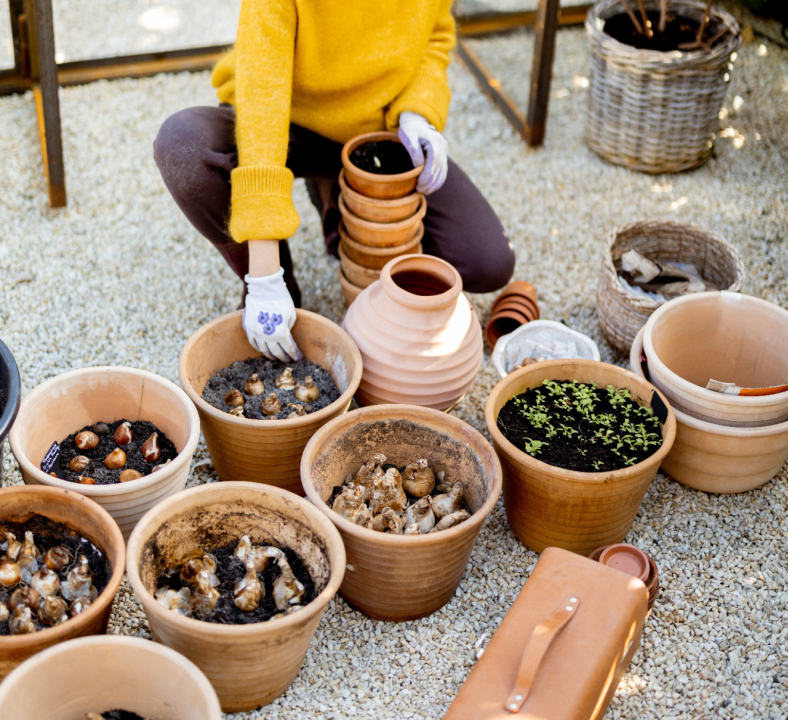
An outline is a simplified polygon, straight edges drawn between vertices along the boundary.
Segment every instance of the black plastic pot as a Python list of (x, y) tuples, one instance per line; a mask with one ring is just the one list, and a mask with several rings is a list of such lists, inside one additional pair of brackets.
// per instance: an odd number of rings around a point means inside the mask
[(5, 395), (5, 403), (0, 409), (0, 486), (2, 486), (3, 446), (5, 440), (17, 415), (21, 399), (21, 381), (17, 365), (9, 348), (0, 340), (0, 386), (3, 390)]

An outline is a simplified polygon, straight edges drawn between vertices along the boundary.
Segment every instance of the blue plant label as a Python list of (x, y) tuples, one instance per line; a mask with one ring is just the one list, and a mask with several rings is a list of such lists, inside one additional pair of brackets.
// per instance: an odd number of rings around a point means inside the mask
[(62, 473), (60, 465), (60, 447), (58, 443), (54, 442), (44, 457), (41, 463), (41, 470), (47, 474), (53, 473), (58, 477), (62, 479)]

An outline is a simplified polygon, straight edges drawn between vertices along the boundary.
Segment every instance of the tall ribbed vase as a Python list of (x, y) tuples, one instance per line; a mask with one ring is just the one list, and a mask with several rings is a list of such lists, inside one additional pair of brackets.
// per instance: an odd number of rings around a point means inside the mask
[(348, 310), (343, 326), (359, 347), (363, 361), (363, 376), (355, 397), (360, 406), (387, 403), (412, 404), (448, 411), (463, 397), (476, 377), (482, 361), (483, 347), (482, 331), (474, 310), (462, 293), (462, 281), (455, 267), (440, 259), (423, 255), (405, 255), (392, 260), (382, 270), (380, 279), (362, 291)]

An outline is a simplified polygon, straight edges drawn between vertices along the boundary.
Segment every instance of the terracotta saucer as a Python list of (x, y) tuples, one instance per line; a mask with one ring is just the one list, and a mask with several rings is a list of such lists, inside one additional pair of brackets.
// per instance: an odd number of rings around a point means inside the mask
[(621, 571), (638, 578), (645, 583), (648, 578), (651, 568), (648, 555), (634, 546), (627, 544), (617, 544), (606, 547), (600, 555), (599, 562), (604, 565)]
[(528, 323), (529, 319), (519, 312), (515, 312), (510, 310), (506, 310), (496, 313), (492, 316), (485, 329), (485, 337), (488, 344), (493, 348), (500, 337), (513, 331), (522, 325)]
[(595, 549), (588, 555), (588, 559), (593, 560), (598, 562), (601, 554), (608, 546), (602, 546)]

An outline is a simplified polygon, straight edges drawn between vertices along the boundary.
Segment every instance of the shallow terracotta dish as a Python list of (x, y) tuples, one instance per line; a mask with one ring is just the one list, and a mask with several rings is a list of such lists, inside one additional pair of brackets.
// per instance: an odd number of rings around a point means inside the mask
[(341, 264), (338, 270), (338, 275), (345, 303), (345, 307), (348, 308), (360, 293), (364, 289), (351, 283), (345, 276)]
[(374, 222), (362, 219), (352, 213), (345, 204), (344, 195), (339, 196), (339, 208), (345, 228), (350, 237), (361, 244), (376, 247), (394, 247), (408, 242), (412, 239), (426, 214), (427, 202), (422, 194), (418, 211), (406, 219), (396, 222)]
[(72, 640), (47, 650), (19, 666), (0, 686), (0, 717), (18, 720), (83, 720), (88, 712), (105, 712), (115, 709), (124, 709), (155, 720), (221, 720), (222, 714), (216, 694), (205, 675), (190, 661), (169, 648), (143, 639), (123, 636), (97, 636)]
[(423, 165), (404, 173), (389, 175), (380, 175), (363, 171), (350, 161), (350, 155), (355, 148), (367, 142), (388, 140), (399, 143), (398, 133), (390, 132), (373, 132), (361, 135), (351, 139), (344, 146), (341, 153), (342, 162), (345, 172), (345, 179), (355, 191), (370, 198), (387, 199), (401, 198), (411, 193), (415, 190)]
[[(370, 617), (392, 621), (404, 621), (426, 616), (436, 611), (450, 600), (456, 590), (484, 521), (498, 499), (501, 486), (501, 468), (493, 449), (480, 433), (462, 421), (443, 412), (410, 405), (381, 405), (350, 412), (326, 425), (313, 437), (304, 452), (301, 467), (302, 481), (308, 498), (338, 529), (346, 548), (348, 565), (339, 593), (354, 607)], [(451, 529), (421, 536), (393, 535), (359, 527), (332, 511), (326, 503), (334, 487), (342, 484), (348, 474), (357, 472), (362, 463), (374, 452), (384, 452), (388, 461), (401, 466), (413, 458), (425, 457), (436, 472), (444, 469), (448, 477), (462, 478), (466, 485), (466, 500), (473, 513), (469, 519)]]
[(343, 222), (339, 224), (340, 246), (349, 259), (365, 267), (375, 269), (381, 269), (392, 259), (401, 255), (414, 254), (414, 249), (421, 243), (424, 233), (423, 225), (420, 220), (412, 239), (393, 247), (376, 247), (365, 245), (354, 240), (349, 236)]
[[(155, 640), (183, 654), (203, 671), (215, 689), (224, 712), (239, 712), (261, 707), (285, 692), (299, 671), (315, 631), (328, 603), (340, 586), (345, 571), (346, 557), (339, 533), (323, 514), (307, 501), (282, 489), (263, 484), (231, 482), (210, 484), (192, 488), (169, 499), (152, 510), (142, 519), (129, 540), (127, 563), (129, 583), (141, 601)], [(182, 616), (163, 607), (154, 597), (157, 579), (177, 549), (221, 547), (238, 538), (247, 533), (254, 544), (273, 544), (292, 548), (305, 564), (318, 591), (317, 597), (297, 613), (272, 621), (239, 625), (216, 624)]]
[(628, 544), (621, 543), (606, 547), (600, 554), (598, 561), (602, 564), (633, 576), (646, 583), (650, 572), (650, 567), (648, 556), (636, 547)]
[(400, 198), (385, 200), (368, 197), (352, 189), (345, 180), (345, 172), (343, 168), (339, 175), (339, 185), (346, 205), (350, 212), (359, 218), (377, 223), (395, 223), (406, 219), (414, 215), (418, 210), (423, 197), (422, 193), (414, 192)]
[[(30, 634), (13, 636), (0, 636), (0, 680), (18, 665), (29, 657), (51, 646), (76, 637), (101, 634), (106, 632), (114, 598), (123, 577), (125, 564), (125, 545), (119, 528), (108, 512), (92, 500), (71, 490), (39, 486), (18, 486), (0, 489), (0, 521), (25, 521), (36, 513), (69, 527), (89, 540), (104, 553), (111, 563), (112, 573), (108, 585), (86, 611), (62, 624)], [(17, 718), (1, 712), (0, 717)]]
[[(353, 284), (364, 289), (380, 278), (380, 270), (367, 268), (349, 259), (340, 243), (338, 250), (340, 259), (340, 265), (347, 280)], [(421, 245), (418, 248), (420, 254)]]
[[(23, 398), (19, 414), (9, 436), (11, 448), (19, 464), (25, 483), (29, 485), (46, 485), (80, 493), (92, 499), (106, 509), (118, 524), (126, 539), (138, 520), (156, 503), (184, 488), (200, 433), (199, 417), (193, 404), (184, 392), (173, 383), (155, 374), (133, 368), (117, 367), (93, 367), (66, 372), (42, 383)], [(81, 485), (49, 475), (41, 470), (40, 464), (53, 442), (59, 442), (80, 428), (99, 422), (113, 422), (121, 418), (150, 421), (168, 436), (178, 451), (177, 457), (159, 471), (131, 481), (109, 485)]]

